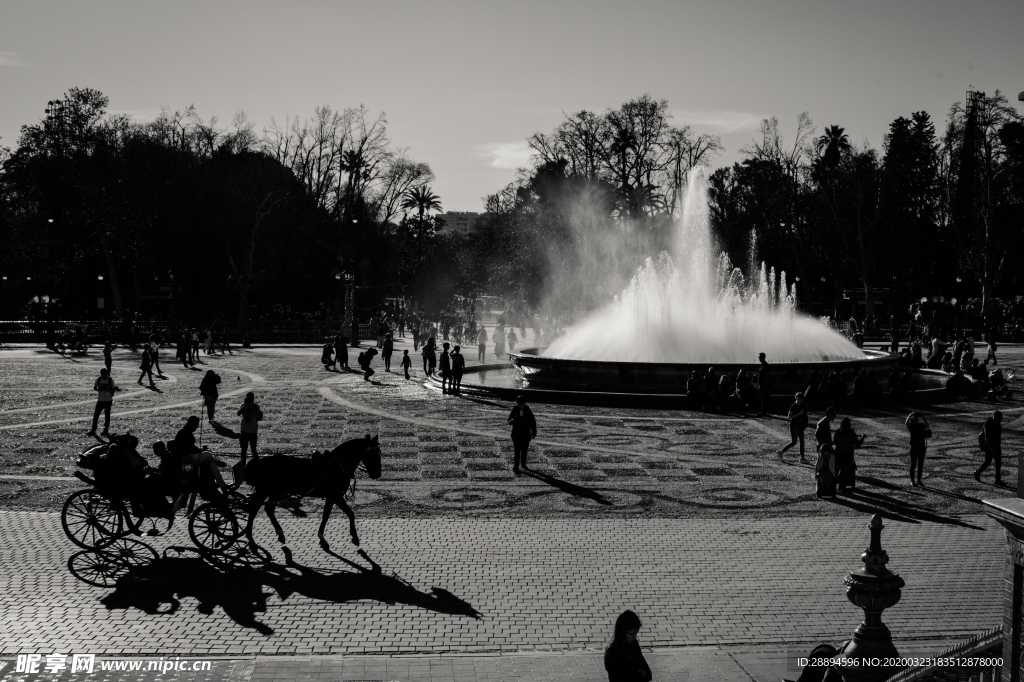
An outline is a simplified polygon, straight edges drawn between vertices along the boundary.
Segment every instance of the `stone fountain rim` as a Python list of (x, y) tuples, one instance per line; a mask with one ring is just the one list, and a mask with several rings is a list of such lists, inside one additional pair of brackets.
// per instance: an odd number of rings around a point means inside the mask
[[(538, 365), (599, 366), (608, 368), (619, 366), (634, 368), (640, 366), (645, 369), (713, 368), (725, 370), (752, 369), (759, 368), (757, 360), (747, 363), (713, 362), (668, 363), (653, 363), (638, 361), (615, 361), (563, 358), (543, 356), (538, 353), (547, 347), (534, 347), (508, 352), (509, 359), (517, 365), (524, 360), (527, 365)], [(769, 367), (795, 369), (804, 368), (813, 369), (825, 367), (842, 369), (848, 367), (869, 368), (890, 366), (899, 357), (886, 351), (861, 349), (865, 358), (790, 362), (781, 361), (769, 362)]]

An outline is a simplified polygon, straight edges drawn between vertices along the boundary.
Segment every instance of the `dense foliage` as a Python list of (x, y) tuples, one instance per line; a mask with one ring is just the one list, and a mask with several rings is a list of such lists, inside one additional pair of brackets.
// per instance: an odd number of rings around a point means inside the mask
[[(14, 150), (0, 150), (0, 266), (0, 314), (19, 316), (32, 297), (55, 296), (67, 317), (95, 313), (96, 298), (106, 298), (105, 314), (143, 312), (174, 317), (247, 319), (298, 311), (337, 315), (342, 297), (340, 272), (356, 274), (358, 307), (372, 307), (386, 297), (400, 297), (421, 308), (439, 311), (456, 299), (492, 294), (528, 307), (569, 314), (611, 300), (643, 262), (668, 247), (691, 171), (711, 164), (722, 148), (718, 138), (673, 125), (667, 102), (645, 95), (601, 114), (583, 110), (569, 115), (554, 131), (529, 137), (534, 162), (511, 184), (486, 198), (480, 229), (466, 237), (438, 227), (442, 199), (429, 190), (432, 172), (388, 141), (385, 120), (360, 107), (339, 112), (320, 106), (309, 119), (289, 119), (257, 133), (242, 113), (227, 128), (201, 119), (194, 109), (164, 113), (145, 125), (106, 112), (107, 98), (95, 90), (74, 89), (49, 105), (41, 122), (24, 126)], [(807, 114), (798, 117), (795, 137), (787, 144), (776, 119), (766, 119), (739, 163), (709, 173), (711, 220), (721, 246), (733, 262), (744, 267), (763, 261), (790, 274), (803, 308), (827, 314), (850, 313), (844, 294), (867, 302), (857, 313), (871, 315), (878, 299), (898, 315), (920, 296), (980, 297), (984, 308), (994, 297), (1013, 298), (1024, 286), (1011, 262), (1024, 241), (1024, 122), (999, 92), (952, 106), (942, 134), (924, 111), (893, 120), (881, 150), (851, 144), (846, 129), (832, 124), (819, 135)]]

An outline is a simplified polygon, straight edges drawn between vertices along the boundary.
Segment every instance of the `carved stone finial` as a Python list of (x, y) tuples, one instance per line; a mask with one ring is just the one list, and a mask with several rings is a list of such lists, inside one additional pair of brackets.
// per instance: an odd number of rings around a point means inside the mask
[[(855, 630), (852, 640), (840, 656), (859, 663), (864, 660), (894, 658), (899, 655), (892, 641), (891, 633), (881, 620), (881, 612), (899, 602), (905, 582), (898, 574), (887, 569), (889, 558), (881, 545), (881, 532), (884, 527), (880, 515), (874, 515), (869, 524), (871, 536), (870, 545), (861, 556), (864, 568), (852, 570), (844, 581), (849, 601), (864, 610), (864, 620)], [(845, 682), (884, 680), (893, 674), (896, 670), (879, 666), (852, 665), (840, 667), (839, 672)]]

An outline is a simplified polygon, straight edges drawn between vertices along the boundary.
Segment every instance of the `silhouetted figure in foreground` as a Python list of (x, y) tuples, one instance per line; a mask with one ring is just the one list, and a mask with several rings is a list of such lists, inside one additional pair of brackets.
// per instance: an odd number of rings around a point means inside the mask
[(604, 658), (604, 665), (608, 675), (609, 682), (647, 682), (652, 680), (652, 672), (643, 655), (636, 636), (643, 623), (631, 609), (620, 614), (616, 620), (613, 638), (605, 647)]

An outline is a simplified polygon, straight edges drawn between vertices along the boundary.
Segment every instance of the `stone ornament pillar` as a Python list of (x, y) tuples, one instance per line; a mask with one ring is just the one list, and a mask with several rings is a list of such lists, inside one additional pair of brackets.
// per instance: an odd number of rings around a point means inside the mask
[(1007, 546), (1005, 576), (1003, 587), (1004, 594), (1003, 635), (1003, 666), (1001, 678), (1004, 682), (1024, 682), (1024, 665), (1021, 660), (1024, 614), (1024, 499), (1013, 498), (982, 500), (986, 513), (1004, 527)]
[[(891, 633), (881, 619), (882, 612), (899, 602), (905, 582), (898, 574), (885, 568), (890, 558), (881, 546), (882, 518), (877, 514), (872, 517), (869, 526), (871, 537), (869, 548), (860, 556), (865, 567), (850, 571), (844, 583), (847, 587), (847, 597), (850, 602), (864, 610), (864, 620), (856, 629), (851, 641), (837, 657), (850, 661), (850, 665), (839, 665), (837, 671), (845, 682), (870, 682), (886, 680), (900, 669), (890, 668), (879, 664), (886, 659), (898, 657), (898, 652), (892, 641)], [(865, 664), (869, 659), (879, 661), (877, 665)]]

